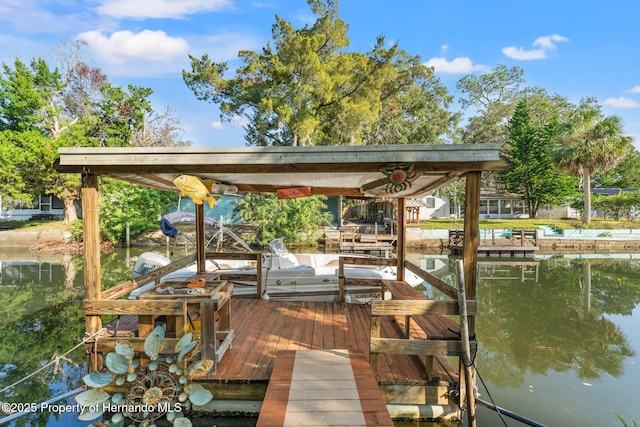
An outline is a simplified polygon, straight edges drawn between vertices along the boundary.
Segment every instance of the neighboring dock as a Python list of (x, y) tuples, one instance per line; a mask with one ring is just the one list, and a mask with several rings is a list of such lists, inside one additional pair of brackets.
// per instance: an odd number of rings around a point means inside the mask
[(337, 246), (340, 252), (379, 252), (384, 253), (387, 257), (394, 248), (394, 244), (397, 240), (397, 236), (380, 230), (377, 223), (372, 225), (360, 225), (344, 226), (336, 230), (325, 230), (325, 243), (328, 247)]
[[(492, 229), (491, 234), (490, 241), (481, 241), (478, 248), (478, 256), (493, 257), (509, 256), (513, 257), (526, 256), (534, 256), (536, 252), (540, 249), (538, 245), (538, 230), (515, 229), (498, 234)], [(464, 243), (463, 231), (459, 230), (449, 230), (448, 247), (453, 255), (462, 255)]]

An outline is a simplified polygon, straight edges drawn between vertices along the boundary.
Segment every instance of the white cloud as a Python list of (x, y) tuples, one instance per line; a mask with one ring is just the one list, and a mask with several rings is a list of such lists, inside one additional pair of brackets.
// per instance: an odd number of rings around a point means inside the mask
[(248, 125), (249, 121), (246, 117), (238, 115), (234, 115), (231, 120), (232, 124), (239, 127)]
[[(238, 115), (233, 115), (230, 121), (230, 126), (233, 128), (238, 128), (246, 125), (250, 122), (246, 117)], [(222, 121), (213, 121), (210, 125), (211, 128), (217, 131), (220, 130), (225, 130), (226, 128)]]
[(155, 18), (181, 18), (187, 15), (203, 12), (214, 12), (233, 7), (232, 1), (228, 0), (183, 0), (179, 1), (165, 0), (102, 0), (101, 5), (95, 9), (101, 14), (111, 16), (118, 18), (132, 18), (136, 19)]
[(179, 56), (186, 56), (189, 46), (186, 40), (169, 36), (163, 31), (144, 30), (138, 33), (134, 33), (130, 31), (117, 31), (108, 36), (99, 31), (90, 31), (79, 34), (76, 38), (86, 40), (96, 56), (110, 64), (121, 64), (131, 61), (137, 61), (168, 62)]
[(529, 60), (542, 59), (546, 58), (546, 50), (542, 49), (525, 50), (522, 48), (517, 48), (512, 46), (510, 47), (503, 48), (502, 52), (508, 57), (519, 60)]
[(640, 86), (634, 86), (636, 87), (632, 88), (630, 92), (633, 93), (640, 93)]
[(539, 46), (544, 49), (555, 50), (556, 48), (554, 42), (567, 42), (570, 40), (566, 37), (555, 34), (554, 33), (553, 35), (540, 37), (533, 42), (533, 46)]
[(631, 99), (623, 97), (617, 98), (609, 98), (603, 101), (603, 105), (605, 105), (616, 108), (629, 109), (640, 107), (639, 103)]
[(442, 57), (435, 57), (422, 64), (429, 67), (434, 67), (436, 73), (457, 74), (463, 74), (470, 73), (474, 71), (487, 71), (488, 67), (481, 65), (474, 65), (468, 57), (460, 57), (456, 58), (451, 61), (447, 61), (447, 59)]
[(542, 36), (536, 39), (533, 43), (533, 47), (539, 47), (536, 49), (525, 50), (524, 48), (520, 47), (511, 46), (503, 48), (502, 51), (507, 57), (518, 60), (528, 60), (545, 59), (550, 50), (555, 50), (557, 47), (555, 43), (560, 42), (568, 42), (569, 40), (567, 37), (556, 34), (552, 34), (554, 35)]
[(238, 52), (242, 50), (251, 50), (256, 51), (263, 45), (263, 41), (257, 37), (248, 34), (240, 33), (222, 33), (222, 34), (207, 36), (198, 36), (190, 39), (190, 54), (197, 56), (203, 53), (207, 53), (212, 60), (217, 61), (228, 61), (237, 58)]

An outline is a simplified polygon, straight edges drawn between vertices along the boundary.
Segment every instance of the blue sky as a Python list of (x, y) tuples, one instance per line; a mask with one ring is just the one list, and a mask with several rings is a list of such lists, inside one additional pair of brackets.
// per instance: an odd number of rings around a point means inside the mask
[[(455, 96), (455, 83), (466, 74), (488, 72), (498, 64), (523, 67), (527, 86), (542, 86), (550, 93), (557, 93), (576, 103), (583, 97), (596, 96), (607, 115), (615, 114), (622, 118), (625, 133), (634, 137), (636, 147), (640, 147), (640, 2), (624, 0), (597, 1), (589, 0), (484, 1), (456, 0), (446, 1), (422, 0), (368, 1), (342, 0), (339, 4), (340, 16), (349, 26), (350, 50), (365, 52), (372, 47), (378, 35), (384, 34), (389, 42), (396, 42), (410, 54), (419, 55), (424, 63), (435, 67), (436, 74)], [(315, 20), (305, 0), (27, 0), (0, 0), (0, 61), (10, 64), (16, 56), (26, 61), (40, 55), (54, 63), (52, 51), (79, 38), (90, 42), (84, 59), (107, 74), (113, 83), (125, 86), (130, 83), (154, 89), (152, 101), (156, 109), (163, 110), (168, 106), (179, 116), (184, 128), (184, 137), (195, 146), (244, 146), (242, 121), (222, 124), (215, 105), (196, 100), (181, 79), (181, 70), (189, 68), (188, 54), (200, 57), (204, 52), (217, 61), (229, 61), (231, 71), (241, 64), (235, 58), (240, 49), (258, 50), (271, 39), (271, 29), (276, 13), (298, 28)]]

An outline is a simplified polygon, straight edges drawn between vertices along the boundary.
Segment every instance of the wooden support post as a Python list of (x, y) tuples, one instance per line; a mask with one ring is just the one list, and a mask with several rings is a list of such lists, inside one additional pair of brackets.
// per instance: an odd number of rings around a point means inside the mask
[(196, 251), (197, 273), (204, 273), (206, 269), (205, 242), (205, 234), (204, 230), (205, 226), (204, 209), (204, 204), (197, 205), (196, 203), (195, 207), (196, 219)]
[(401, 281), (405, 281), (405, 270), (404, 266), (405, 260), (406, 228), (406, 198), (399, 198), (397, 207), (398, 215), (398, 223), (397, 246), (397, 280)]
[[(467, 300), (476, 300), (477, 272), (477, 266), (479, 242), (480, 242), (479, 229), (481, 172), (467, 172), (466, 177), (465, 212), (464, 219), (463, 258), (463, 276), (466, 298)], [(475, 383), (475, 372), (472, 372), (472, 376), (471, 381), (466, 381), (466, 376), (461, 376), (460, 380), (461, 384), (461, 392), (464, 388), (470, 391)], [(468, 332), (470, 337), (475, 337), (475, 317), (467, 318), (468, 322)], [(465, 393), (461, 393), (461, 399), (465, 398)]]
[(217, 327), (216, 329), (215, 314), (215, 301), (208, 300), (201, 303), (200, 306), (201, 332), (201, 356), (202, 360), (208, 359), (215, 361), (215, 356), (217, 344), (216, 337)]
[[(98, 176), (93, 174), (82, 174), (82, 187), (81, 191), (83, 215), (84, 240), (83, 244), (85, 299), (101, 299), (100, 258), (99, 204)], [(87, 334), (93, 334), (99, 331), (102, 327), (101, 319), (99, 315), (91, 315), (85, 316), (86, 330)], [(95, 371), (101, 368), (101, 361), (97, 354), (93, 353), (89, 349), (89, 371)]]
[[(480, 239), (479, 232), (480, 184), (481, 186), (481, 172), (468, 172), (466, 175), (466, 191), (465, 204), (464, 227), (463, 250), (464, 272), (465, 289), (468, 299), (472, 300), (476, 300), (477, 270), (477, 264), (479, 243)], [(474, 333), (473, 325), (470, 325), (470, 334)]]
[[(262, 297), (263, 290), (262, 267), (262, 261), (263, 257), (261, 253), (257, 253), (256, 264), (256, 285), (257, 299), (261, 299)], [(265, 284), (265, 291), (266, 289), (266, 282)]]
[(339, 301), (341, 302), (345, 302), (345, 274), (344, 259), (341, 257), (339, 257), (339, 269), (338, 273), (339, 285)]
[(460, 332), (462, 347), (462, 368), (464, 373), (466, 388), (466, 405), (469, 427), (476, 427), (475, 394), (475, 379), (473, 362), (470, 349), (470, 338), (468, 326), (467, 309), (464, 276), (464, 268), (462, 260), (456, 260), (456, 272), (458, 284), (458, 299), (460, 318)]
[[(380, 324), (381, 316), (371, 316), (370, 331), (370, 342), (375, 338), (380, 338), (381, 325)], [(371, 349), (370, 349), (369, 360), (370, 365), (377, 381), (379, 381), (379, 356), (377, 352), (371, 352)]]

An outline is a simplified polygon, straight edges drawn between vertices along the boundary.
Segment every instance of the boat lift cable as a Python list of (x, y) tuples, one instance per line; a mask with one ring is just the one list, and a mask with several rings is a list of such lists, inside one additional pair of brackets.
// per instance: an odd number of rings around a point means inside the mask
[[(478, 404), (489, 409), (496, 411), (505, 427), (509, 427), (503, 416), (504, 415), (533, 427), (547, 427), (544, 425), (496, 405), (476, 365), (476, 359), (478, 351), (478, 346), (476, 345), (472, 356), (468, 345), (469, 339), (475, 339), (475, 336), (469, 337), (466, 327), (466, 321), (461, 321), (460, 333), (464, 348), (465, 339), (467, 343), (466, 353), (463, 351), (461, 358), (462, 363), (465, 368), (465, 374), (469, 375), (468, 368), (473, 367), (477, 376), (480, 380), (491, 402), (487, 402), (480, 399), (476, 396), (468, 403), (469, 417), (469, 423), (475, 426), (475, 404)], [(461, 319), (465, 319), (466, 313), (466, 302), (463, 273), (464, 269), (462, 259), (456, 262), (456, 279), (458, 283), (458, 287), (460, 307), (460, 315)], [(477, 388), (470, 392), (476, 394)]]
[(477, 375), (486, 391), (489, 398), (491, 402), (485, 401), (476, 397), (475, 402), (479, 405), (497, 412), (504, 425), (508, 426), (506, 421), (503, 416), (503, 415), (516, 420), (529, 426), (534, 427), (547, 427), (546, 425), (530, 419), (504, 408), (497, 406), (494, 401), (490, 393), (488, 388), (478, 370), (477, 367), (474, 366)]
[(10, 385), (7, 386), (0, 390), (0, 394), (11, 389), (17, 385), (21, 383), (43, 371), (49, 367), (56, 364), (62, 358), (66, 356), (88, 342), (90, 340), (98, 336), (103, 335), (107, 331), (106, 328), (102, 328), (102, 329), (86, 337), (78, 344), (60, 356), (55, 355), (51, 358), (49, 362), (37, 370)]

